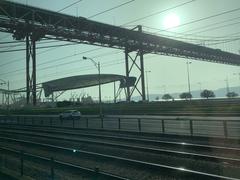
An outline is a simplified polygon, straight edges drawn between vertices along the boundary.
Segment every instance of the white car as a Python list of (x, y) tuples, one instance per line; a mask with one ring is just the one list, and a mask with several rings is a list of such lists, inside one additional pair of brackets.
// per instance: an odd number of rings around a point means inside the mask
[(67, 111), (66, 111), (60, 114), (59, 117), (60, 119), (67, 118), (65, 119), (70, 118), (77, 118), (81, 117), (81, 112), (80, 112), (76, 110), (69, 110)]

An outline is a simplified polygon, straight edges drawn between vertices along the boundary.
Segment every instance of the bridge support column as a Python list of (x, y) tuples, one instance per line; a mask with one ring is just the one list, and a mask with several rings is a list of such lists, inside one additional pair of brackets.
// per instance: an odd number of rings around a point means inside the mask
[[(27, 104), (30, 104), (30, 102), (35, 106), (37, 102), (36, 82), (36, 43), (35, 39), (32, 34), (31, 37), (28, 33), (26, 36), (26, 98)], [(32, 70), (30, 73), (30, 62), (32, 62)]]
[[(142, 98), (143, 101), (147, 100), (146, 99), (145, 88), (144, 69), (144, 53), (142, 49), (142, 44), (140, 44), (135, 56), (135, 57), (130, 54), (133, 50), (126, 48), (125, 49), (125, 59), (126, 73), (126, 77), (129, 78), (131, 71), (135, 68), (138, 70), (140, 75), (139, 76), (134, 86), (130, 89), (130, 87), (127, 87), (126, 98), (127, 101), (129, 102), (131, 99), (132, 94), (136, 91), (139, 93)], [(142, 26), (137, 26), (139, 32), (141, 33), (142, 31)], [(138, 88), (138, 84), (140, 83), (141, 80), (141, 89)], [(132, 61), (130, 68), (129, 66), (129, 59)], [(139, 59), (139, 63), (138, 64), (137, 59)], [(134, 27), (133, 31), (135, 29)]]

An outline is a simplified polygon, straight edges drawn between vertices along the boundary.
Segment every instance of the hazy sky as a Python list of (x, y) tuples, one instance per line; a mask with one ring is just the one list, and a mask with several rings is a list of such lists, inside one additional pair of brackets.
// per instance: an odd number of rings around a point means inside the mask
[[(190, 2), (190, 0), (134, 0), (125, 5), (89, 19), (93, 20), (127, 28), (132, 28), (137, 25), (143, 25), (143, 30), (147, 32), (156, 33), (162, 36), (166, 36), (171, 38), (203, 45), (213, 48), (240, 54), (240, 0), (197, 0)], [(55, 48), (51, 48), (45, 53), (46, 49), (37, 50), (37, 83), (70, 76), (97, 73), (97, 70), (91, 62), (82, 60), (82, 56), (90, 57), (101, 63), (101, 69), (102, 73), (111, 73), (125, 75), (124, 53), (120, 50), (107, 48), (103, 48), (87, 53), (80, 53), (99, 47), (79, 44), (75, 45)], [(169, 93), (178, 92), (183, 92), (188, 90), (187, 81), (187, 68), (186, 63), (187, 59), (156, 55), (149, 54), (144, 56), (145, 70), (152, 71), (148, 73), (149, 93), (163, 93), (165, 91)], [(210, 89), (212, 90), (226, 86), (226, 78), (228, 78), (230, 86), (240, 86), (239, 77), (232, 73), (240, 73), (240, 67), (192, 60), (191, 59), (190, 72), (191, 89), (194, 90), (204, 89)], [(25, 51), (20, 52), (1, 53), (0, 68), (0, 79), (10, 80), (10, 89), (15, 89), (25, 87)], [(82, 1), (62, 11), (62, 13), (89, 18), (91, 16), (127, 2), (131, 0), (82, 0)], [(57, 11), (78, 0), (13, 0), (17, 2), (50, 10)], [(70, 91), (63, 97), (68, 99), (70, 93), (77, 93), (84, 92), (94, 97), (98, 97), (98, 91), (97, 87), (93, 87), (82, 90)], [(113, 96), (113, 84), (103, 85), (102, 91), (104, 100)], [(0, 33), (0, 42), (12, 41), (11, 34)], [(12, 49), (11, 44), (5, 45), (0, 44), (0, 50), (5, 50)], [(239, 9), (232, 12), (210, 18), (206, 18), (211, 16), (226, 12), (239, 8)], [(171, 8), (185, 2), (189, 2), (185, 5), (177, 8)], [(170, 23), (170, 25), (175, 25), (179, 24), (179, 27), (169, 28), (169, 21), (175, 21)], [(24, 43), (20, 43), (16, 48), (25, 48)], [(152, 14), (156, 14), (138, 21), (138, 19)], [(61, 44), (66, 42), (49, 43), (48, 45)], [(137, 76), (137, 70), (130, 75)], [(157, 13), (166, 9), (172, 9), (161, 13)], [(202, 17), (207, 19), (201, 21)]]

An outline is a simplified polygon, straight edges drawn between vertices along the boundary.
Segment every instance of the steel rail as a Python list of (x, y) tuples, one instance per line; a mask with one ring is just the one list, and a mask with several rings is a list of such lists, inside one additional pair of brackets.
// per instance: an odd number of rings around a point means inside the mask
[[(218, 162), (227, 163), (232, 165), (236, 165), (240, 166), (240, 159), (234, 158), (224, 157), (213, 155), (194, 153), (182, 151), (170, 150), (159, 148), (143, 147), (145, 146), (130, 145), (113, 143), (94, 140), (76, 139), (68, 138), (63, 136), (60, 137), (45, 135), (33, 133), (19, 132), (14, 132), (5, 130), (1, 130), (0, 134), (6, 135), (7, 134), (11, 136), (14, 135), (10, 133), (12, 133), (25, 136), (29, 136), (33, 137), (33, 136), (42, 138), (58, 140), (62, 141), (63, 140), (69, 142), (69, 141), (74, 142), (76, 142), (96, 144), (104, 146), (108, 146), (126, 149), (134, 150), (159, 154), (163, 154), (176, 157), (187, 158), (198, 160), (203, 160), (211, 162)], [(0, 139), (5, 139), (1, 137), (0, 137)], [(239, 151), (240, 153), (240, 148)]]
[(236, 178), (228, 177), (224, 176), (207, 173), (191, 170), (179, 167), (176, 167), (165, 165), (153, 163), (137, 160), (126, 158), (118, 157), (116, 156), (103, 154), (99, 153), (91, 152), (80, 150), (70, 148), (62, 147), (44, 143), (38, 143), (30, 141), (14, 139), (10, 138), (4, 138), (10, 141), (15, 141), (15, 142), (24, 144), (34, 146), (42, 147), (55, 150), (61, 150), (67, 153), (74, 153), (93, 157), (93, 156), (97, 158), (119, 161), (130, 164), (135, 165), (141, 166), (142, 167), (151, 169), (169, 171), (167, 172), (175, 173), (180, 177), (186, 177), (208, 179), (218, 179), (235, 180), (239, 180)]
[[(98, 138), (102, 139), (119, 140), (136, 142), (145, 143), (149, 143), (161, 145), (167, 145), (176, 146), (180, 148), (182, 147), (187, 148), (198, 149), (213, 150), (211, 149), (227, 151), (229, 153), (240, 153), (240, 148), (230, 147), (220, 146), (212, 145), (198, 144), (186, 142), (171, 141), (159, 140), (155, 140), (143, 138), (128, 137), (128, 136), (121, 137), (114, 135), (102, 135), (91, 133), (70, 132), (66, 132), (66, 129), (66, 128), (63, 129), (64, 128), (56, 127), (52, 128), (44, 126), (39, 126), (36, 128), (35, 126), (29, 125), (25, 125), (23, 126), (29, 127), (33, 127), (34, 130), (29, 129), (25, 128), (26, 129), (29, 131), (51, 133), (59, 133), (63, 135), (68, 135), (77, 136), (84, 137), (82, 136), (89, 137)], [(85, 129), (78, 128), (80, 129), (74, 128), (67, 128), (67, 129), (74, 130), (87, 130)], [(22, 130), (23, 128), (10, 127), (13, 129)], [(65, 131), (59, 131), (59, 129), (62, 129)], [(46, 130), (47, 127), (48, 128), (51, 130)], [(40, 128), (45, 128), (45, 129), (38, 129)], [(55, 129), (55, 131), (51, 131), (54, 129)], [(6, 128), (6, 126), (3, 127)], [(1, 129), (1, 125), (0, 127)], [(56, 130), (57, 128), (57, 132)]]
[[(96, 172), (94, 169), (92, 169), (77, 165), (67, 162), (60, 161), (58, 160), (54, 160), (54, 164), (59, 166), (64, 167), (80, 170), (92, 175), (93, 176), (97, 176), (95, 175), (102, 177), (100, 178), (110, 179), (108, 178), (119, 180), (127, 180), (129, 179), (121, 176), (116, 175), (101, 171)], [(21, 155), (25, 158), (36, 160), (39, 160), (44, 161), (48, 163), (52, 163), (52, 159), (51, 159), (47, 157), (36, 155), (29, 153), (18, 151), (12, 148), (4, 147), (0, 147), (0, 151), (10, 153), (21, 156)]]

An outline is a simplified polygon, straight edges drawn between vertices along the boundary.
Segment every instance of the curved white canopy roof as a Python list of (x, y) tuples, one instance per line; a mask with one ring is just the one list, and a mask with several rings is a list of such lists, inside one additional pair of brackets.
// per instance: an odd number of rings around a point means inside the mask
[[(99, 84), (99, 75), (97, 74), (91, 74), (89, 75), (83, 75), (68, 77), (54, 80), (42, 83), (42, 86), (44, 90), (45, 94), (46, 98), (47, 97), (51, 94), (56, 91), (61, 91), (75, 89), (88, 87), (95, 86)], [(134, 77), (129, 77), (128, 80), (126, 76), (125, 76), (113, 74), (101, 74), (100, 77), (100, 83), (103, 84), (104, 84), (116, 81), (121, 81), (120, 87), (123, 88), (129, 86), (133, 86), (136, 80), (136, 78)]]

